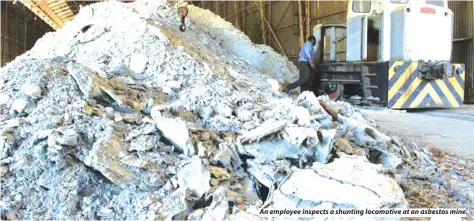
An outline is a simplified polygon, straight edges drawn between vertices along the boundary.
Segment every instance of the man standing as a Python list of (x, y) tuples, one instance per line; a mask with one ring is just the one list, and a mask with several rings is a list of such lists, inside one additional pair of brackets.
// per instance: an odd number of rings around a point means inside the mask
[(301, 48), (299, 56), (299, 78), (297, 81), (286, 86), (285, 92), (289, 92), (289, 91), (298, 87), (301, 87), (301, 91), (311, 90), (311, 83), (310, 81), (312, 73), (315, 69), (315, 65), (313, 60), (315, 52), (314, 47), (316, 40), (314, 36), (309, 36), (307, 42), (305, 42)]

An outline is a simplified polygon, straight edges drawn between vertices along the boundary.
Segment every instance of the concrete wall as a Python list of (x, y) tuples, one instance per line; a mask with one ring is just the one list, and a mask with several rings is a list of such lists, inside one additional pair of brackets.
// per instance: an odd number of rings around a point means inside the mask
[(14, 3), (11, 1), (0, 1), (1, 21), (0, 51), (0, 65), (3, 66), (8, 62), (12, 60), (17, 56), (22, 54), (31, 48), (39, 38), (41, 38), (46, 32), (53, 31), (44, 21), (39, 18), (35, 18), (35, 14), (26, 8), (19, 2)]

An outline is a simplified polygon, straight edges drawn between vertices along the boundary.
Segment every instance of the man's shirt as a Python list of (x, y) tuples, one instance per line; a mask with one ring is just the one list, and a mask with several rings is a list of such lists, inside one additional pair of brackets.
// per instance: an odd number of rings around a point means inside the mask
[(304, 62), (309, 62), (310, 59), (313, 59), (315, 51), (314, 52), (314, 47), (312, 43), (310, 41), (306, 41), (303, 45), (300, 51), (299, 58), (299, 62), (303, 61)]

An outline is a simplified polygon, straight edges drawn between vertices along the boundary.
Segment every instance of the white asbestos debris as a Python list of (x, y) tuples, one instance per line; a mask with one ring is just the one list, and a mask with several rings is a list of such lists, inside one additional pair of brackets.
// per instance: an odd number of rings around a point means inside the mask
[[(285, 197), (296, 197), (302, 200), (311, 201), (319, 205), (322, 202), (331, 203), (333, 208), (407, 208), (408, 204), (401, 189), (394, 180), (379, 173), (380, 167), (368, 162), (362, 157), (344, 157), (335, 160), (334, 162), (326, 165), (318, 163), (314, 164), (312, 169), (301, 169), (293, 168), (289, 178), (280, 185), (279, 190)], [(281, 204), (274, 198), (274, 208), (279, 209)]]
[(142, 151), (147, 151), (152, 149), (156, 147), (157, 146), (159, 137), (158, 136), (148, 135), (142, 135), (144, 136), (139, 136), (138, 138), (133, 140), (130, 144), (129, 152), (130, 151), (135, 151), (133, 150)]
[(239, 137), (241, 142), (244, 143), (256, 141), (258, 141), (262, 138), (270, 134), (277, 132), (286, 126), (287, 122), (283, 121), (265, 121), (261, 126), (240, 136)]
[(27, 108), (28, 102), (27, 100), (23, 99), (17, 99), (13, 101), (11, 108), (12, 110), (17, 112), (18, 113), (22, 113)]
[(217, 108), (217, 112), (223, 116), (226, 117), (230, 117), (232, 114), (232, 109), (228, 106), (222, 103), (219, 103)]
[(2, 218), (14, 219), (93, 220), (229, 220), (241, 219), (258, 220), (258, 209), (268, 205), (277, 208), (328, 208), (332, 206), (405, 207), (404, 198), (397, 183), (378, 170), (389, 168), (395, 171), (406, 167), (405, 161), (433, 165), (430, 156), (417, 148), (405, 148), (398, 140), (396, 145), (378, 130), (348, 103), (326, 101), (339, 111), (339, 123), (333, 120), (320, 103), (325, 97), (317, 98), (312, 92), (303, 92), (296, 98), (279, 92), (281, 83), (295, 81), (299, 73), (292, 62), (269, 47), (253, 44), (247, 36), (223, 19), (206, 10), (191, 6), (186, 20), (187, 32), (180, 32), (176, 9), (169, 1), (139, 0), (133, 2), (103, 1), (82, 7), (79, 13), (61, 29), (48, 33), (36, 42), (33, 48), (0, 69), (0, 174), (2, 178)]
[(358, 120), (349, 118), (347, 117), (339, 116), (338, 118), (341, 123), (348, 126), (349, 130), (353, 130), (355, 134), (366, 134), (368, 135), (375, 140), (379, 142), (381, 142), (390, 143), (392, 139), (388, 136), (380, 132), (376, 129)]
[(73, 146), (77, 145), (79, 135), (74, 130), (70, 129), (60, 129), (53, 133), (48, 136), (48, 146), (52, 147), (56, 145), (56, 144), (69, 146)]
[(315, 162), (326, 163), (329, 159), (329, 155), (331, 151), (333, 139), (335, 138), (336, 133), (336, 129), (332, 129), (330, 130), (318, 131), (319, 142), (316, 147), (315, 158)]
[(156, 117), (155, 120), (157, 126), (163, 134), (165, 138), (179, 149), (186, 155), (195, 155), (195, 149), (190, 139), (188, 129), (186, 123), (178, 118), (172, 119), (173, 118)]
[(280, 84), (278, 83), (279, 82), (273, 79), (267, 79), (267, 81), (273, 91), (279, 91), (280, 89)]
[(10, 98), (8, 94), (2, 94), (4, 93), (0, 94), (0, 106), (7, 104), (8, 104), (8, 103), (10, 99)]
[(178, 173), (178, 180), (179, 186), (189, 190), (198, 197), (200, 197), (205, 193), (209, 192), (210, 188), (210, 173), (205, 167), (202, 163), (202, 160), (197, 156), (193, 156), (190, 163), (184, 166)]
[(36, 99), (40, 97), (41, 95), (41, 88), (39, 86), (31, 84), (23, 84), (21, 88), (22, 93), (23, 93), (28, 96), (34, 99)]
[(117, 161), (122, 153), (122, 148), (116, 137), (112, 137), (108, 138), (103, 138), (94, 143), (91, 151), (84, 161), (85, 164), (94, 168), (102, 173), (106, 177), (111, 181), (117, 183), (126, 183), (135, 184), (136, 182), (134, 175), (127, 168), (122, 165)]
[(293, 144), (297, 146), (301, 146), (307, 139), (317, 139), (317, 130), (314, 128), (305, 128), (294, 126), (287, 126), (289, 127), (285, 127), (284, 133), (282, 134), (285, 139)]
[(132, 54), (131, 58), (130, 59), (130, 70), (134, 72), (136, 74), (141, 74), (145, 71), (148, 60), (147, 56), (143, 54)]
[(252, 119), (253, 113), (251, 111), (247, 110), (243, 109), (245, 110), (241, 110), (237, 111), (237, 116), (241, 121), (246, 122), (251, 121)]
[(292, 118), (293, 122), (297, 122), (298, 125), (303, 126), (308, 125), (310, 124), (312, 119), (308, 110), (308, 109), (305, 108), (300, 106), (296, 106), (291, 109), (290, 115)]
[(226, 220), (228, 213), (229, 206), (227, 196), (227, 192), (225, 188), (221, 186), (213, 193), (213, 200), (211, 204), (206, 210), (202, 218), (202, 220)]

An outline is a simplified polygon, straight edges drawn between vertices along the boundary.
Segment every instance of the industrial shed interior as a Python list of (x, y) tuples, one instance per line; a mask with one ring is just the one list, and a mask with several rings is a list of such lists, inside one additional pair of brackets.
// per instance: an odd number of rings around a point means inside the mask
[[(15, 0), (1, 2), (0, 136), (1, 220), (103, 220), (262, 220), (277, 217), (299, 218), (297, 211), (313, 211), (305, 217), (316, 219), (328, 217), (328, 211), (338, 209), (342, 218), (363, 217), (369, 208), (380, 215), (377, 219), (394, 216), (399, 209), (429, 209), (430, 215), (447, 220), (474, 215), (474, 1), (428, 0), (269, 1), (168, 1), (164, 0), (100, 1)], [(394, 218), (420, 218), (420, 214), (405, 214)], [(443, 209), (457, 210), (443, 214)]]

